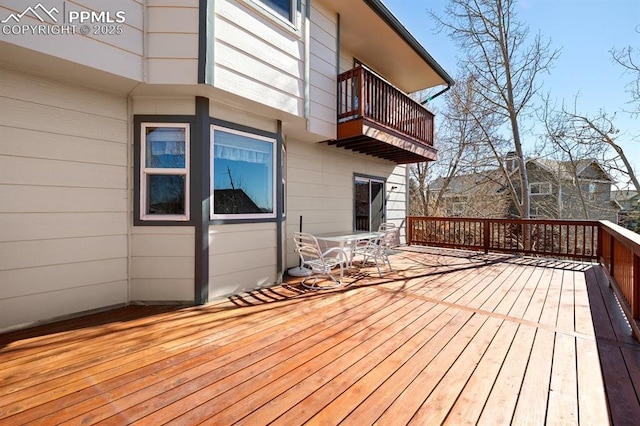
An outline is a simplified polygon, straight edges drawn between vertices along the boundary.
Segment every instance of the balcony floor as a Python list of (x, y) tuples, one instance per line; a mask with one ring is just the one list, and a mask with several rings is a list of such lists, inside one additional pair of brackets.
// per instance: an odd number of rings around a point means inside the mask
[(434, 249), (405, 248), (391, 256), (395, 271), (379, 279), (373, 267), (350, 273), (341, 289), (317, 292), (301, 290), (297, 278), (286, 284), (222, 300), (202, 307), (133, 306), (0, 335), (0, 424), (181, 424), (303, 424), (422, 424), (637, 424), (640, 414), (640, 352), (598, 265)]

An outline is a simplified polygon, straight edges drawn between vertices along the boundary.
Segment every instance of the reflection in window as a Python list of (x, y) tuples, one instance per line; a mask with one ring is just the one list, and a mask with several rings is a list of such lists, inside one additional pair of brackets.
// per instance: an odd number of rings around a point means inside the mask
[(150, 175), (147, 180), (148, 184), (147, 189), (147, 195), (148, 199), (147, 204), (147, 214), (158, 214), (181, 215), (185, 214), (185, 177), (173, 175)]
[(142, 123), (141, 152), (141, 220), (188, 220), (188, 136), (189, 128), (187, 124)]
[(262, 0), (262, 2), (268, 6), (273, 10), (291, 22), (293, 19), (293, 13), (292, 0)]
[(213, 195), (212, 217), (217, 218), (246, 218), (275, 217), (275, 140), (273, 139), (234, 130), (212, 126), (212, 181)]

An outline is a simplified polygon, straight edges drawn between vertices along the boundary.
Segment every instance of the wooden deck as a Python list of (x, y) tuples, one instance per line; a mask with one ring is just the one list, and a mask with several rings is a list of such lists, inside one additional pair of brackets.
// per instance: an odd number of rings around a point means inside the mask
[(200, 424), (352, 424), (356, 425), (447, 424), (585, 424), (640, 424), (640, 345), (633, 338), (598, 265), (442, 250), (406, 249), (391, 256), (395, 271), (379, 279), (372, 268), (350, 274), (344, 288), (320, 292), (304, 291), (295, 281), (199, 307), (134, 306), (0, 335), (0, 424)]

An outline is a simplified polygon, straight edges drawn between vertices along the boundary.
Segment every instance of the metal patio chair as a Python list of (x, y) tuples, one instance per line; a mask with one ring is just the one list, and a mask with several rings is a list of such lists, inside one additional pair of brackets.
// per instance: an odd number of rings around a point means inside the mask
[(382, 273), (380, 267), (380, 261), (383, 267), (387, 263), (390, 272), (393, 271), (388, 255), (388, 253), (395, 244), (397, 232), (400, 230), (394, 226), (383, 226), (384, 224), (380, 226), (379, 231), (384, 233), (381, 237), (368, 241), (364, 246), (358, 247), (355, 250), (354, 256), (359, 255), (363, 256), (362, 264), (364, 265), (371, 260), (375, 263), (379, 276), (382, 277)]
[[(344, 267), (348, 262), (348, 256), (344, 249), (338, 247), (334, 247), (322, 252), (316, 238), (311, 234), (300, 232), (294, 232), (293, 236), (296, 247), (296, 251), (299, 255), (301, 260), (301, 267), (307, 268), (311, 271), (311, 275), (303, 278), (301, 283), (305, 288), (316, 289), (334, 288), (341, 285), (344, 272)], [(318, 285), (318, 278), (323, 275), (334, 282), (330, 285)], [(331, 272), (336, 266), (340, 266), (340, 279), (336, 279)], [(307, 282), (311, 279), (311, 283)]]

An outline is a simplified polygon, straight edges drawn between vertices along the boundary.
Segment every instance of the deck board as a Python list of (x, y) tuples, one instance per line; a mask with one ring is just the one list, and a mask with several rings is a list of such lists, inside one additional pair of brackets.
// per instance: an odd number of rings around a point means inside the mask
[(264, 424), (456, 424), (625, 424), (640, 417), (640, 344), (635, 341), (599, 266), (581, 263), (410, 247), (391, 255), (394, 271), (378, 278), (375, 268), (354, 269), (345, 277), (344, 287), (325, 291), (308, 291), (294, 278), (284, 284), (222, 299), (201, 307), (131, 306), (0, 335), (0, 425), (31, 424)]

